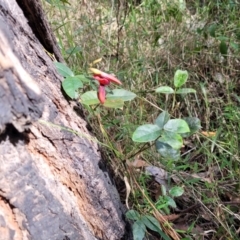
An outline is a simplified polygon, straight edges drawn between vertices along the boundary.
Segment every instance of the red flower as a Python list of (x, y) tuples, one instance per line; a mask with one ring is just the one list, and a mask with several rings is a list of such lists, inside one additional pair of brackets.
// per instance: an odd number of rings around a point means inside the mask
[(93, 78), (98, 81), (100, 85), (105, 86), (110, 84), (110, 80), (102, 77), (98, 75), (93, 75)]
[(106, 73), (94, 68), (90, 68), (89, 70), (94, 74), (93, 77), (94, 79), (98, 81), (100, 85), (99, 84), (98, 94), (98, 98), (101, 104), (104, 104), (106, 97), (106, 93), (105, 86), (109, 85), (112, 82), (116, 84), (117, 84), (121, 85), (122, 83), (114, 76)]
[(98, 98), (101, 104), (104, 104), (106, 96), (106, 92), (105, 87), (106, 86), (100, 85), (98, 91)]

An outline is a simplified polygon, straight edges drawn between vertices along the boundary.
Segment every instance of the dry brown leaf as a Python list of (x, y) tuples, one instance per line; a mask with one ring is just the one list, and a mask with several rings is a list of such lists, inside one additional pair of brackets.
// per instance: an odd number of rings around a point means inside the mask
[[(187, 225), (183, 223), (177, 223), (179, 224), (174, 224), (174, 229), (182, 230), (183, 231), (187, 231), (190, 227), (190, 225)], [(204, 230), (200, 227), (199, 226), (195, 226), (191, 231), (191, 233), (198, 234), (202, 234), (200, 235), (204, 234)]]
[(200, 133), (207, 137), (212, 137), (216, 136), (216, 132), (213, 132), (203, 131)]
[(196, 174), (197, 173), (191, 174), (191, 177), (199, 179), (201, 179), (201, 181), (205, 182), (212, 183), (212, 182), (211, 178), (205, 176), (209, 175), (208, 174), (208, 172), (202, 172), (204, 173), (200, 173)]
[(133, 162), (127, 161), (127, 165), (132, 167), (137, 168), (146, 167), (150, 165), (145, 161), (138, 158), (136, 158)]
[(164, 218), (169, 221), (173, 221), (179, 218), (180, 216), (181, 218), (181, 214), (171, 214), (169, 215), (165, 215)]
[(206, 220), (208, 221), (212, 221), (213, 216), (208, 212), (204, 211), (205, 212), (201, 213), (201, 217)]

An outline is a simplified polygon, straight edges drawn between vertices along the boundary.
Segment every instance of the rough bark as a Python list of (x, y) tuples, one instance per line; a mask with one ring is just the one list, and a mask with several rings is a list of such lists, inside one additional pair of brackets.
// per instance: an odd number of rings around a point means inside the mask
[[(102, 171), (99, 167), (99, 162), (101, 158), (96, 142), (86, 129), (86, 122), (80, 118), (63, 96), (61, 89), (61, 78), (57, 73), (51, 59), (46, 53), (39, 37), (36, 33), (35, 24), (29, 24), (26, 18), (29, 13), (23, 7), (25, 1), (15, 0), (0, 0), (0, 236), (0, 240), (25, 239), (49, 240), (106, 239), (121, 239), (124, 233), (125, 226), (122, 216), (121, 205), (118, 194), (107, 173)], [(57, 55), (57, 47), (47, 50)], [(53, 36), (47, 25), (48, 36)], [(39, 1), (28, 1), (34, 3), (39, 7)], [(25, 14), (20, 7), (17, 2), (22, 6)], [(51, 45), (55, 41), (53, 37)], [(57, 57), (61, 61), (61, 56)]]

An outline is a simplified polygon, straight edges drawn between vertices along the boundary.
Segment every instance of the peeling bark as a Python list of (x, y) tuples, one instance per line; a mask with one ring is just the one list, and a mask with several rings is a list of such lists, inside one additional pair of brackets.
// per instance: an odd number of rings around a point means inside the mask
[[(50, 240), (105, 239), (119, 240), (124, 236), (125, 224), (122, 218), (123, 211), (118, 194), (107, 173), (103, 172), (98, 165), (101, 158), (97, 144), (86, 128), (86, 122), (78, 116), (70, 105), (64, 98), (61, 89), (61, 78), (57, 73), (52, 61), (45, 51), (42, 41), (36, 33), (35, 24), (28, 24), (26, 17), (30, 13), (21, 5), (29, 1), (11, 0), (6, 1), (0, 0), (0, 232), (1, 240), (24, 239)], [(49, 36), (53, 36), (48, 27), (44, 26)], [(48, 49), (58, 56), (56, 48)], [(39, 7), (39, 0), (34, 3)], [(23, 7), (24, 13), (18, 5)], [(56, 40), (52, 39), (51, 45)], [(57, 57), (61, 61), (61, 56)]]

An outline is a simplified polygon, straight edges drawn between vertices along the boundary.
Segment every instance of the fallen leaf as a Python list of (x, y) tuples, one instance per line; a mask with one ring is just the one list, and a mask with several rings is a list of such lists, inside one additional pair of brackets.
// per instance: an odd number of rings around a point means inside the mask
[(127, 161), (127, 165), (131, 167), (137, 168), (146, 167), (150, 165), (145, 161), (138, 158), (136, 158), (133, 162)]
[(179, 218), (180, 216), (181, 218), (181, 214), (171, 214), (169, 215), (164, 215), (164, 218), (169, 221), (173, 221)]
[(191, 177), (198, 179), (199, 179), (204, 182), (212, 183), (212, 180), (208, 177), (206, 177), (206, 174), (208, 174), (208, 172), (202, 172), (204, 173), (200, 173), (196, 174), (196, 173), (191, 174)]
[[(178, 224), (174, 224), (174, 229), (176, 229), (184, 231), (188, 231), (190, 227), (190, 225), (182, 224), (184, 223), (180, 223)], [(199, 235), (204, 233), (204, 231), (201, 227), (197, 226), (193, 228), (192, 227), (191, 233), (198, 234), (199, 234)]]
[(149, 174), (149, 175), (154, 177), (155, 181), (159, 183), (160, 185), (164, 185), (166, 187), (169, 185), (167, 184), (168, 178), (168, 172), (165, 171), (165, 170), (158, 167), (152, 166), (147, 166), (145, 169), (146, 173)]
[(207, 137), (215, 137), (216, 136), (216, 132), (213, 132), (203, 131), (200, 133)]

